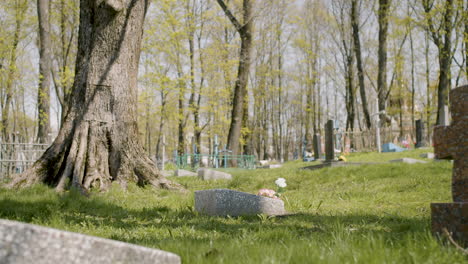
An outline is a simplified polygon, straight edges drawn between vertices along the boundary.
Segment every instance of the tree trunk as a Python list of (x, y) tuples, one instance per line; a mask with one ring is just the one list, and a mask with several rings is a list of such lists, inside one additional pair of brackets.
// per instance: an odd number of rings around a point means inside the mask
[[(387, 88), (387, 68), (387, 46), (388, 24), (388, 14), (391, 2), (391, 0), (379, 0), (378, 20), (379, 26), (379, 32), (378, 55), (378, 78), (377, 82), (378, 98), (379, 105), (378, 106), (379, 112), (386, 110)], [(380, 119), (385, 121), (386, 115), (382, 114)]]
[[(253, 23), (252, 18), (252, 4), (251, 0), (243, 0), (243, 25), (241, 25), (229, 10), (222, 0), (217, 0), (217, 1), (227, 16), (231, 21), (240, 35), (241, 41), (240, 57), (237, 78), (235, 84), (230, 128), (229, 129), (227, 148), (231, 150), (233, 155), (237, 155), (239, 151), (239, 140), (241, 135), (242, 121), (244, 105), (244, 100), (246, 93), (246, 87), (248, 82), (248, 78), (251, 59), (252, 35), (252, 27)], [(234, 161), (232, 165), (236, 165)]]
[(61, 191), (70, 185), (85, 192), (93, 186), (106, 191), (114, 180), (125, 187), (128, 182), (136, 182), (140, 186), (148, 184), (159, 187), (180, 189), (181, 187), (165, 179), (146, 155), (138, 140), (137, 121), (137, 77), (144, 18), (149, 2), (144, 0), (102, 1), (80, 0), (80, 22), (75, 80), (72, 91), (69, 111), (55, 141), (37, 162), (28, 171), (13, 179), (10, 186), (26, 185), (41, 182), (54, 186)]
[(359, 86), (360, 90), (361, 101), (367, 129), (371, 129), (371, 123), (366, 94), (364, 78), (364, 72), (362, 62), (361, 48), (359, 32), (359, 17), (357, 11), (357, 0), (352, 0), (351, 17), (351, 22), (353, 33), (353, 37), (354, 49), (357, 65)]
[(49, 141), (50, 125), (50, 94), (51, 72), (52, 62), (50, 30), (49, 9), (49, 0), (38, 0), (37, 5), (39, 29), (39, 41), (40, 39), (39, 48), (40, 46), (39, 53), (40, 56), (39, 61), (39, 77), (38, 100), (38, 131), (37, 138), (39, 143), (45, 143)]
[(11, 51), (9, 64), (6, 82), (5, 93), (5, 101), (3, 105), (2, 114), (2, 141), (6, 142), (10, 141), (10, 130), (9, 126), (10, 108), (14, 93), (13, 88), (14, 80), (16, 72), (17, 48), (19, 43), (22, 24), (23, 22), (25, 13), (27, 9), (27, 4), (23, 1), (16, 1), (15, 8), (15, 29)]

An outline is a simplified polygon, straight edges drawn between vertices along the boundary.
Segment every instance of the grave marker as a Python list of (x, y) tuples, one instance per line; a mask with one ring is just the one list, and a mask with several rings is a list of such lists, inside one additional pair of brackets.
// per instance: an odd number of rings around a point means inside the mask
[(415, 147), (417, 148), (426, 147), (426, 141), (424, 140), (425, 130), (423, 120), (419, 119), (420, 120), (416, 120), (415, 125), (416, 123), (416, 143)]
[(29, 224), (14, 221), (4, 220), (0, 220), (0, 263), (9, 264), (27, 264), (31, 263), (38, 264), (60, 263), (79, 264), (84, 264), (99, 263), (103, 264), (124, 263), (136, 263), (147, 264), (151, 263), (168, 264), (181, 264), (180, 257), (172, 253), (113, 240), (96, 237)]
[(333, 136), (334, 124), (333, 120), (328, 120), (326, 124), (325, 131), (325, 144), (326, 158), (326, 162), (329, 162), (334, 161), (334, 140)]
[(314, 134), (313, 139), (314, 156), (315, 160), (316, 160), (320, 159), (321, 151), (321, 136), (318, 134)]
[[(436, 126), (434, 129), (434, 136), (433, 136), (435, 155), (437, 159), (454, 159), (452, 179), (452, 191), (453, 203), (431, 203), (432, 225), (432, 232), (439, 234), (443, 234), (445, 229), (452, 234), (453, 238), (461, 243), (468, 244), (468, 145), (468, 86), (462, 86), (450, 91), (450, 95), (452, 118), (452, 122), (450, 126)], [(442, 121), (446, 122), (446, 116)]]

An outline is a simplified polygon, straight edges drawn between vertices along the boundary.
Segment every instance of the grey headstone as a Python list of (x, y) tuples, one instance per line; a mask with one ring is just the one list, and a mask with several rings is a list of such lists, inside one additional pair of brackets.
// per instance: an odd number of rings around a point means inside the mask
[(333, 161), (334, 159), (334, 149), (335, 151), (334, 144), (334, 136), (333, 134), (334, 124), (333, 120), (328, 120), (326, 124), (325, 133), (325, 147), (326, 157), (326, 161)]
[(420, 157), (429, 159), (433, 159), (435, 158), (435, 154), (433, 153), (424, 153), (420, 155)]
[(176, 264), (181, 263), (180, 257), (172, 253), (107, 239), (90, 236), (13, 221), (5, 220), (0, 220), (0, 263), (5, 264), (27, 264), (31, 263), (38, 264), (63, 263), (78, 264), (98, 263), (102, 264), (127, 263), (145, 263)]
[(276, 168), (280, 168), (283, 166), (280, 164), (268, 164), (270, 165), (266, 165), (261, 168), (272, 169)]
[(165, 177), (169, 177), (174, 176), (175, 172), (174, 174), (174, 171), (170, 171), (162, 170), (159, 172)]
[(404, 158), (400, 159), (390, 160), (390, 162), (395, 163), (405, 163), (410, 164), (423, 163), (427, 163), (427, 161), (420, 160), (409, 158)]
[(195, 191), (195, 209), (200, 213), (213, 216), (227, 216), (254, 215), (258, 214), (277, 215), (282, 215), (286, 214), (284, 207), (284, 203), (282, 200), (265, 197), (227, 189), (213, 189), (211, 190)]
[(175, 172), (175, 176), (180, 177), (196, 177), (197, 175), (198, 174), (187, 170), (179, 169), (178, 168)]
[(204, 168), (200, 168), (199, 170), (198, 168), (198, 177), (203, 180), (211, 180), (228, 179), (232, 179), (232, 175), (230, 174), (214, 170)]
[(417, 119), (415, 123), (416, 127), (416, 143), (415, 147), (418, 148), (424, 147), (428, 144), (426, 144), (425, 135), (425, 129), (424, 125), (423, 120), (419, 119), (418, 121)]
[(321, 136), (318, 134), (314, 134), (313, 139), (314, 159), (315, 158), (316, 160), (320, 159), (321, 153)]

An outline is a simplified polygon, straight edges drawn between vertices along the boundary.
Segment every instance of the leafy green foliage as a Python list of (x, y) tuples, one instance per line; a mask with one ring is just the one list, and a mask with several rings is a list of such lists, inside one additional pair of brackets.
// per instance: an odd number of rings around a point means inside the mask
[[(125, 191), (116, 185), (106, 194), (96, 193), (87, 198), (73, 192), (59, 194), (46, 186), (40, 185), (19, 191), (0, 189), (0, 217), (119, 240), (173, 252), (181, 256), (185, 263), (279, 263), (466, 263), (466, 258), (452, 247), (440, 242), (430, 234), (430, 202), (450, 202), (451, 162), (431, 162), (427, 164), (378, 164), (316, 170), (300, 170), (311, 163), (291, 162), (278, 169), (240, 170), (234, 169), (226, 170), (234, 175), (233, 181), (214, 181), (206, 182), (193, 178), (173, 178), (191, 191), (214, 188), (230, 188), (255, 194), (259, 188), (275, 188), (274, 180), (279, 177), (286, 178), (288, 186), (282, 197), (291, 216), (269, 217), (264, 215), (245, 217), (209, 217), (197, 214), (193, 207), (193, 194), (183, 194), (131, 185)], [(349, 160), (382, 162), (393, 158), (418, 157), (422, 150), (401, 153), (381, 154), (351, 154)]]

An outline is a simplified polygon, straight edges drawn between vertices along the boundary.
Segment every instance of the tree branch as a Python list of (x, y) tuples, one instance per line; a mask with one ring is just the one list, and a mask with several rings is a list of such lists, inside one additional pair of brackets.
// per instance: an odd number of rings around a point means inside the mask
[(243, 27), (232, 13), (224, 2), (223, 0), (217, 0), (218, 3), (226, 15), (239, 33), (241, 32), (242, 27)]

